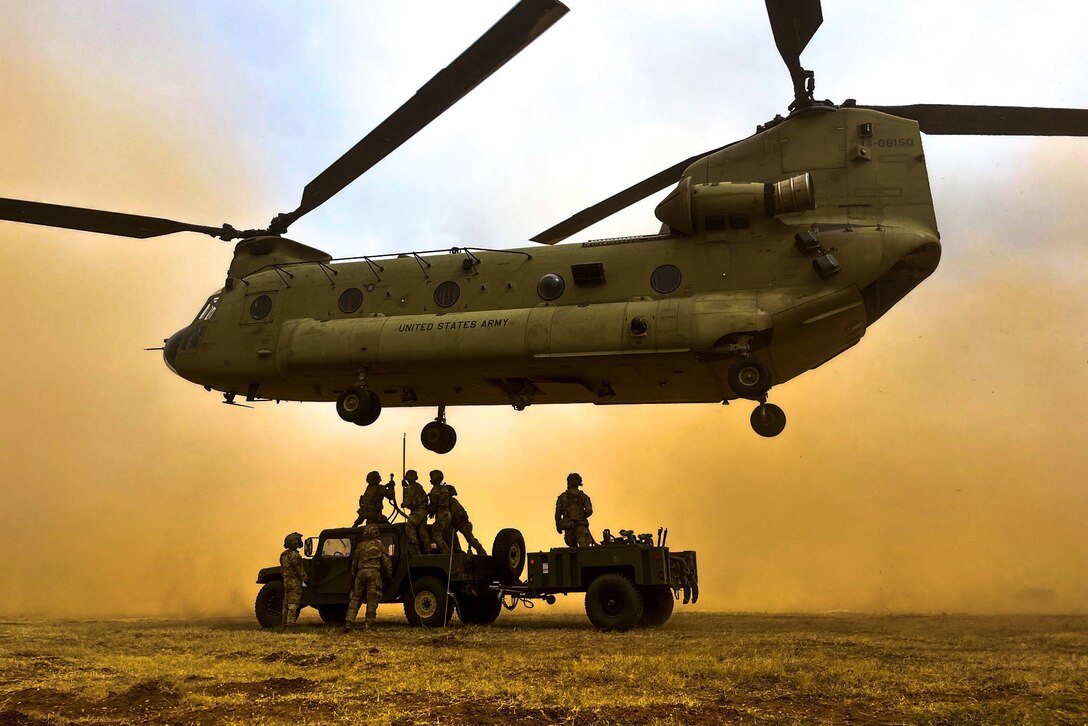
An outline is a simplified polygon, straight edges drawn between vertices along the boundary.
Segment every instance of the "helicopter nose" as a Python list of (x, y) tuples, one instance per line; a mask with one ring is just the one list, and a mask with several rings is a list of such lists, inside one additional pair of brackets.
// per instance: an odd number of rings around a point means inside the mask
[(192, 326), (188, 326), (171, 335), (164, 343), (163, 355), (164, 361), (171, 371), (177, 374), (176, 361), (177, 354), (183, 342), (188, 335)]

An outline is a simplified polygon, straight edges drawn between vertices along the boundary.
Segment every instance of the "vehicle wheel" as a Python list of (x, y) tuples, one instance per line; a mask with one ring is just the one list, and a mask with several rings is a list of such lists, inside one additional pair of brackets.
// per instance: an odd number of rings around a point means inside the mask
[(639, 623), (639, 627), (658, 627), (664, 625), (672, 615), (675, 599), (671, 588), (664, 586), (654, 586), (642, 589), (644, 605), (643, 613)]
[(372, 402), (369, 391), (359, 386), (351, 386), (341, 392), (337, 400), (336, 409), (339, 416), (346, 421), (355, 423), (369, 414)]
[(421, 433), (421, 442), (425, 449), (440, 454), (445, 454), (452, 450), (456, 444), (457, 438), (455, 430), (447, 424), (436, 421), (432, 421), (425, 425)]
[(737, 395), (743, 398), (758, 399), (767, 393), (771, 386), (771, 373), (767, 365), (759, 359), (754, 357), (747, 357), (739, 360), (730, 367), (727, 374), (727, 379), (730, 386)]
[(264, 584), (256, 596), (255, 605), (255, 613), (258, 623), (264, 628), (279, 627), (282, 622), (282, 612), (284, 597), (284, 586), (282, 580), (274, 580)]
[(334, 626), (343, 625), (346, 621), (347, 605), (323, 605), (316, 606), (319, 616), (324, 624)]
[(750, 417), (751, 426), (756, 433), (764, 437), (775, 437), (784, 430), (786, 423), (786, 416), (781, 408), (773, 404), (765, 403), (756, 407)]
[(525, 539), (518, 529), (507, 528), (499, 531), (493, 543), (492, 553), (497, 569), (499, 581), (508, 583), (515, 582), (519, 580), (524, 570), (526, 557)]
[(404, 607), (406, 618), (410, 624), (428, 627), (441, 627), (447, 625), (454, 611), (454, 599), (447, 595), (444, 582), (433, 576), (426, 576), (413, 581), (409, 590), (404, 593), (405, 597)]
[(367, 391), (367, 404), (364, 410), (354, 422), (358, 426), (368, 426), (374, 423), (378, 418), (381, 413), (382, 407), (379, 397), (371, 391)]
[(605, 573), (595, 578), (590, 584), (586, 594), (585, 606), (588, 617), (595, 627), (603, 631), (626, 631), (637, 625), (642, 618), (644, 607), (643, 597), (629, 578), (618, 573)]
[(475, 625), (490, 625), (498, 618), (502, 609), (502, 602), (498, 593), (488, 591), (479, 595), (460, 594), (457, 598), (457, 607), (459, 617), (464, 624)]

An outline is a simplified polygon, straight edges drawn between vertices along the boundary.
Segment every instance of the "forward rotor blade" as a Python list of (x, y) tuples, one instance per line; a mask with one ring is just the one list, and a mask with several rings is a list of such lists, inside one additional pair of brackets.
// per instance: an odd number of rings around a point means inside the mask
[(568, 8), (555, 0), (522, 0), (450, 64), (431, 79), (412, 97), (377, 127), (305, 187), (300, 206), (293, 212), (280, 215), (273, 223), (274, 229), (283, 230), (297, 219), (321, 205), (380, 161), (449, 108), (532, 42), (567, 12)]
[(789, 71), (794, 85), (795, 103), (806, 97), (805, 81), (806, 73), (800, 64), (799, 57), (823, 21), (820, 0), (766, 0), (767, 11), (776, 45)]
[(679, 181), (684, 170), (693, 163), (704, 157), (726, 148), (738, 142), (733, 142), (724, 146), (693, 156), (647, 178), (578, 213), (531, 238), (532, 241), (544, 244), (555, 244), (570, 236), (655, 193)]
[(187, 231), (204, 233), (214, 237), (221, 237), (227, 233), (227, 228), (219, 228), (196, 225), (166, 219), (83, 208), (4, 198), (0, 198), (0, 220), (4, 220), (142, 239)]
[(1088, 110), (1027, 107), (919, 104), (900, 106), (864, 106), (871, 109), (892, 115), (917, 120), (922, 133), (938, 135), (1013, 135), (1036, 136), (1088, 136)]

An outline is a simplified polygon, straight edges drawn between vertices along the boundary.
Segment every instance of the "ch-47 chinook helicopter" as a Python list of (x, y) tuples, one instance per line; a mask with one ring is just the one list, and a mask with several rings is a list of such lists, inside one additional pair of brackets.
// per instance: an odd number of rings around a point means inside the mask
[[(794, 96), (787, 117), (776, 116), (749, 137), (681, 161), (532, 238), (545, 246), (498, 250), (470, 248), (337, 259), (284, 236), (292, 223), (327, 201), (472, 90), (568, 11), (555, 0), (524, 0), (360, 142), (307, 185), (297, 210), (277, 215), (265, 229), (240, 231), (135, 215), (0, 198), (0, 219), (138, 238), (193, 231), (237, 242), (223, 288), (209, 297), (193, 322), (164, 341), (164, 360), (177, 375), (224, 395), (224, 400), (335, 401), (339, 416), (362, 427), (375, 422), (384, 406), (437, 406), (437, 417), (420, 435), (426, 449), (446, 454), (457, 442), (445, 412), (451, 406), (558, 403), (667, 403), (754, 400), (751, 425), (760, 436), (776, 436), (786, 425), (782, 409), (766, 401), (771, 388), (827, 361), (857, 343), (871, 325), (937, 268), (941, 250), (920, 134), (1088, 135), (1088, 110), (953, 105), (871, 106), (815, 100), (813, 74), (798, 59), (822, 21), (820, 0), (766, 0), (775, 42), (792, 78)], [(655, 212), (662, 225), (659, 234), (554, 245), (609, 215), (674, 184)]]

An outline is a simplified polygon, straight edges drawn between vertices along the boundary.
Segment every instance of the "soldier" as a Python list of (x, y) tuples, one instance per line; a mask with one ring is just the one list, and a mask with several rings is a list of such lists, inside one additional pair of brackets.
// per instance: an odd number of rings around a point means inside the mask
[(414, 555), (430, 553), (431, 547), (430, 537), (426, 527), (428, 516), (428, 497), (422, 486), (418, 481), (418, 473), (414, 470), (407, 470), (403, 483), (402, 507), (408, 511), (406, 526), (407, 547), (408, 553)]
[(281, 630), (296, 624), (300, 606), (303, 586), (308, 580), (302, 557), (297, 550), (303, 545), (303, 538), (300, 533), (294, 532), (285, 537), (284, 544), (285, 550), (280, 556), (280, 565), (284, 588), (281, 622)]
[(448, 555), (451, 551), (451, 542), (453, 533), (450, 527), (451, 518), (449, 489), (443, 484), (444, 474), (439, 470), (432, 470), (429, 475), (432, 488), (429, 494), (429, 512), (435, 519), (432, 534), (432, 538), (440, 553)]
[(482, 544), (473, 536), (473, 526), (464, 507), (456, 497), (456, 489), (450, 485), (446, 485), (450, 495), (449, 506), (452, 526), (455, 531), (461, 533), (465, 538), (469, 548), (479, 555), (487, 554)]
[(383, 513), (383, 499), (395, 500), (395, 495), (393, 482), (383, 485), (380, 473), (376, 471), (371, 471), (366, 476), (367, 487), (359, 500), (358, 516), (353, 525), (357, 527), (365, 522), (369, 524), (387, 524), (388, 520)]
[(555, 514), (556, 528), (558, 533), (563, 533), (567, 547), (589, 547), (593, 542), (588, 525), (588, 519), (592, 514), (592, 506), (590, 498), (578, 488), (582, 485), (582, 477), (577, 473), (570, 473), (567, 478), (567, 489), (557, 498)]
[(356, 544), (352, 557), (350, 568), (353, 580), (344, 632), (349, 632), (356, 622), (362, 599), (365, 593), (366, 601), (365, 629), (370, 629), (375, 623), (377, 607), (382, 597), (383, 580), (391, 576), (391, 559), (379, 537), (378, 525), (369, 524), (364, 528), (362, 536)]

